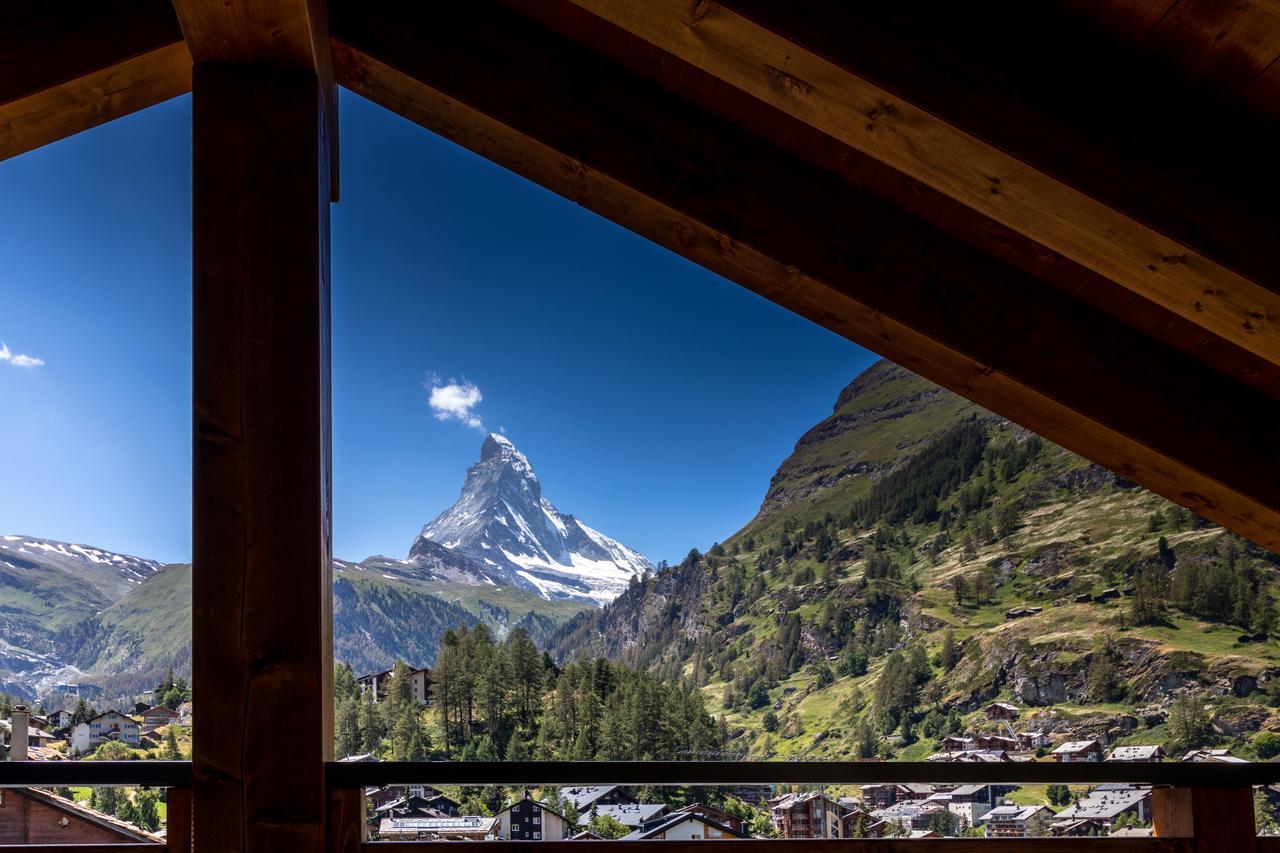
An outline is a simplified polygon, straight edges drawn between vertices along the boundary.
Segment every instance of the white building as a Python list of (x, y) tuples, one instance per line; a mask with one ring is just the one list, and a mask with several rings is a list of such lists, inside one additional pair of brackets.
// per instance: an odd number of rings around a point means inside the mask
[(648, 824), (647, 828), (637, 830), (624, 837), (623, 840), (665, 840), (669, 841), (712, 840), (736, 839), (745, 837), (727, 826), (698, 813), (680, 812), (669, 816), (665, 819)]
[(79, 723), (73, 728), (70, 740), (72, 751), (76, 753), (88, 752), (107, 740), (117, 740), (131, 747), (137, 747), (140, 742), (140, 727), (137, 721), (114, 710), (110, 710), (102, 713), (86, 722)]
[(1014, 805), (997, 806), (979, 817), (987, 837), (1008, 837), (1021, 838), (1028, 837), (1028, 825), (1038, 820), (1046, 822), (1054, 818), (1054, 812), (1045, 805), (1022, 806)]
[(546, 841), (559, 841), (568, 838), (570, 825), (565, 816), (553, 811), (544, 803), (532, 799), (526, 791), (525, 796), (495, 816), (498, 821), (498, 837), (505, 840)]

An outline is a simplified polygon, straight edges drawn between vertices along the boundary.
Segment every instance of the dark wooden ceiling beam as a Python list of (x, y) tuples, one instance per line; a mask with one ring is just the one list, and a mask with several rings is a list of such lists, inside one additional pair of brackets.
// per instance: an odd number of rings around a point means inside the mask
[(270, 3), (251, 0), (172, 0), (194, 62), (261, 66), (311, 71), (320, 82), (323, 104), (323, 122), (327, 132), (329, 160), (331, 166), (330, 185), (333, 201), (338, 197), (338, 126), (336, 85), (334, 81), (328, 17), (328, 3), (324, 0), (274, 0)]
[[(1280, 303), (1275, 266), (1267, 255), (1266, 224), (1275, 221), (1274, 204), (1257, 217), (1230, 205), (1167, 205), (1183, 189), (1199, 200), (1205, 193), (1185, 181), (1159, 187), (1156, 203), (1144, 209), (1165, 212), (1149, 218), (1120, 206), (1100, 183), (1087, 192), (1052, 172), (1053, 166), (986, 138), (954, 114), (946, 117), (882, 83), (865, 68), (839, 62), (797, 40), (778, 23), (790, 13), (769, 14), (767, 25), (738, 10), (736, 0), (691, 3), (686, 0), (570, 0), (573, 4), (939, 192), (1273, 364), (1280, 364)], [(892, 78), (922, 90), (955, 69), (933, 69), (916, 61), (908, 74)], [(1108, 174), (1123, 182), (1139, 167), (1113, 156)], [(563, 4), (513, 0), (512, 5), (536, 12)], [(847, 31), (827, 26), (831, 43), (845, 38)], [(992, 94), (978, 86), (965, 102)], [(1085, 154), (1103, 156), (1107, 150), (1093, 146)], [(812, 8), (833, 8), (839, 4), (814, 2)], [(950, 92), (972, 81), (945, 85)], [(821, 27), (821, 18), (803, 32)], [(847, 53), (863, 58), (856, 46)]]
[(1280, 549), (1280, 485), (1273, 476), (1278, 450), (1272, 438), (1280, 404), (1231, 382), (1032, 277), (1007, 266), (772, 145), (768, 145), (518, 15), (484, 2), (424, 10), (405, 0), (368, 5), (346, 0), (335, 5), (335, 63), (341, 84), (865, 346), (1269, 547)]
[(191, 85), (191, 61), (169, 0), (18, 0), (0, 5), (0, 161), (188, 92)]

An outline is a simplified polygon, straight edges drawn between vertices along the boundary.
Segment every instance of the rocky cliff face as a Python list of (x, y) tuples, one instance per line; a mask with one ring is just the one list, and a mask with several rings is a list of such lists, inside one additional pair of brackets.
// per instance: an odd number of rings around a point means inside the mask
[(611, 601), (626, 588), (631, 578), (642, 575), (653, 567), (644, 556), (584, 524), (572, 515), (562, 513), (542, 494), (541, 485), (527, 457), (502, 435), (492, 434), (483, 442), (479, 461), (469, 469), (459, 500), (424, 528), (410, 551), (410, 561), (438, 545), (472, 559), (496, 580), (536, 592), (547, 599), (570, 599), (598, 605)]

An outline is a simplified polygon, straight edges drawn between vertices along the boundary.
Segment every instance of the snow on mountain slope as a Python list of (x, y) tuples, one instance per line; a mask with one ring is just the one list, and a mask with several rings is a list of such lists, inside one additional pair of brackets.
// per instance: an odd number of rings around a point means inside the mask
[(486, 565), (499, 581), (537, 592), (546, 599), (574, 599), (600, 606), (616, 598), (634, 578), (653, 568), (644, 556), (580, 522), (574, 516), (561, 513), (541, 492), (541, 485), (527, 457), (502, 435), (492, 434), (484, 441), (479, 461), (469, 469), (459, 500), (423, 529), (411, 552), (427, 549), (427, 543), (436, 543)]

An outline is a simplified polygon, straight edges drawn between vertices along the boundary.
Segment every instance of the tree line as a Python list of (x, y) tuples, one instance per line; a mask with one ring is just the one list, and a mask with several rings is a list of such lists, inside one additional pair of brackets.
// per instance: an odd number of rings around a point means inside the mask
[(349, 666), (339, 665), (335, 681), (337, 753), (343, 755), (367, 752), (398, 760), (450, 759), (455, 760), (646, 760), (686, 758), (722, 749), (728, 736), (723, 723), (706, 712), (700, 693), (690, 683), (670, 682), (614, 664), (602, 658), (559, 666), (535, 646), (526, 630), (516, 627), (500, 642), (486, 625), (462, 626), (445, 632), (432, 676), (430, 709), (412, 700), (411, 668), (399, 662), (388, 681), (385, 700), (375, 705), (369, 692), (361, 690)]

